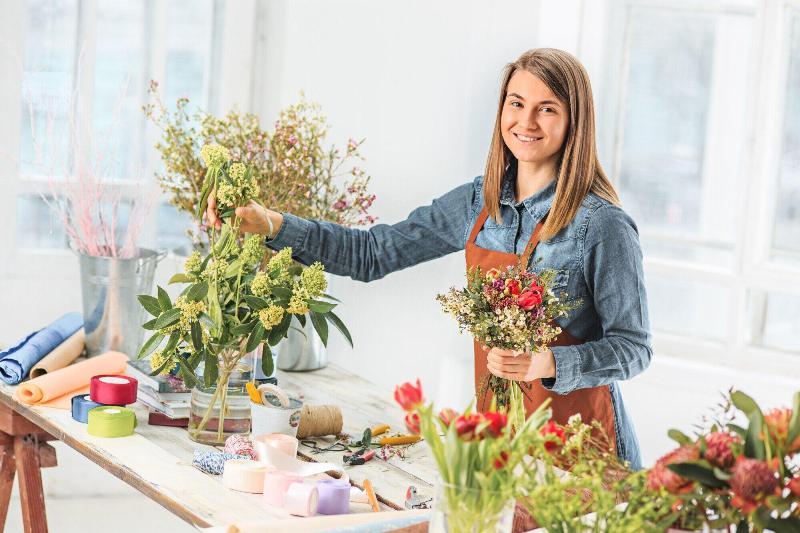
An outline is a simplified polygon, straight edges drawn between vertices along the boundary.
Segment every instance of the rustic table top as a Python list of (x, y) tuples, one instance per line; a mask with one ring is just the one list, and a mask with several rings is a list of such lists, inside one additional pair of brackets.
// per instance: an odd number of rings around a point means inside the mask
[[(139, 403), (132, 406), (137, 413), (138, 425), (134, 436), (122, 438), (100, 438), (89, 435), (84, 424), (74, 421), (69, 411), (48, 407), (29, 406), (18, 402), (14, 397), (14, 387), (2, 385), (0, 389), (0, 401), (103, 468), (188, 522), (199, 527), (226, 527), (232, 524), (256, 524), (283, 523), (290, 517), (284, 510), (262, 506), (261, 496), (233, 491), (224, 487), (220, 477), (205, 474), (191, 465), (194, 449), (212, 449), (189, 440), (186, 429), (152, 425), (147, 424), (147, 409)], [(280, 385), (294, 395), (301, 395), (307, 404), (331, 404), (340, 406), (343, 414), (344, 432), (359, 440), (365, 428), (383, 423), (390, 424), (392, 434), (404, 431), (403, 412), (393, 403), (391, 392), (382, 390), (366, 380), (335, 365), (330, 365), (322, 370), (298, 373), (278, 372)], [(384, 510), (403, 509), (406, 491), (409, 485), (415, 485), (421, 494), (433, 494), (432, 485), (437, 476), (435, 464), (423, 442), (405, 448), (404, 458), (393, 457), (385, 461), (377, 457), (364, 465), (345, 468), (354, 485), (361, 487), (366, 478), (372, 482)], [(305, 459), (342, 464), (342, 452), (311, 453), (311, 449), (300, 445), (299, 454)], [(320, 524), (324, 530), (324, 520), (294, 518), (299, 528), (303, 521)], [(369, 512), (369, 506), (352, 503), (351, 512)], [(318, 439), (319, 447), (334, 442), (333, 437)]]

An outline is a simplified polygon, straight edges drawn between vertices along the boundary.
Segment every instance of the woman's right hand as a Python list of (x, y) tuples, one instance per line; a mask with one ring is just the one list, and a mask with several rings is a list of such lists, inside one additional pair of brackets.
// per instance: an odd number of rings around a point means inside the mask
[[(283, 221), (282, 214), (265, 208), (251, 199), (246, 206), (236, 207), (235, 214), (241, 219), (240, 230), (243, 233), (254, 233), (266, 236), (271, 239), (277, 234)], [(207, 211), (206, 212), (208, 224), (213, 226), (217, 229), (221, 228), (222, 222), (217, 213), (215, 190), (209, 195)]]

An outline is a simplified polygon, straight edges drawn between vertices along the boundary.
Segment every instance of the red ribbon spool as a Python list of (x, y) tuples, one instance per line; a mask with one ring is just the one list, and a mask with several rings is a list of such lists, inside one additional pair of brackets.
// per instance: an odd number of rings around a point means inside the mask
[(92, 401), (106, 405), (117, 405), (121, 406), (135, 403), (137, 398), (138, 381), (134, 378), (123, 375), (99, 375), (91, 378), (90, 387), (90, 397)]

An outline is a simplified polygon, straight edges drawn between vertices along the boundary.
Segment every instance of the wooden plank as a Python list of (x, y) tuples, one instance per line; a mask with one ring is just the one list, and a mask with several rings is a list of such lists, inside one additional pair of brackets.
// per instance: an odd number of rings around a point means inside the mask
[(16, 472), (13, 442), (2, 447), (0, 458), (0, 530), (4, 531), (11, 496)]
[(52, 440), (54, 439), (38, 426), (20, 414), (16, 412), (11, 408), (5, 405), (0, 404), (0, 431), (12, 436), (31, 434), (36, 434), (41, 436), (40, 440)]
[(19, 477), (20, 501), (23, 520), (24, 533), (48, 533), (43, 488), (39, 460), (38, 440), (32, 435), (15, 438), (14, 447), (14, 454)]
[(55, 448), (49, 444), (43, 442), (39, 442), (38, 448), (40, 468), (44, 468), (53, 467), (57, 466), (57, 456)]

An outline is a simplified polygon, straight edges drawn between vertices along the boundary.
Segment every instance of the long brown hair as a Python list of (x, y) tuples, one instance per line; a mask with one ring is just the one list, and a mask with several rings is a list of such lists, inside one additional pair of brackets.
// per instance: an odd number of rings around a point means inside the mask
[(503, 74), (496, 119), (484, 176), (484, 202), (489, 215), (501, 223), (499, 199), (503, 178), (508, 167), (516, 159), (503, 141), (501, 129), (501, 117), (510, 78), (518, 70), (525, 70), (538, 78), (567, 106), (569, 115), (569, 126), (559, 160), (556, 189), (554, 201), (540, 235), (541, 240), (549, 239), (572, 221), (586, 195), (591, 192), (615, 205), (620, 205), (619, 197), (600, 164), (597, 153), (595, 134), (595, 117), (591, 86), (587, 72), (576, 57), (561, 50), (549, 48), (540, 48), (525, 52), (514, 62), (507, 65)]

